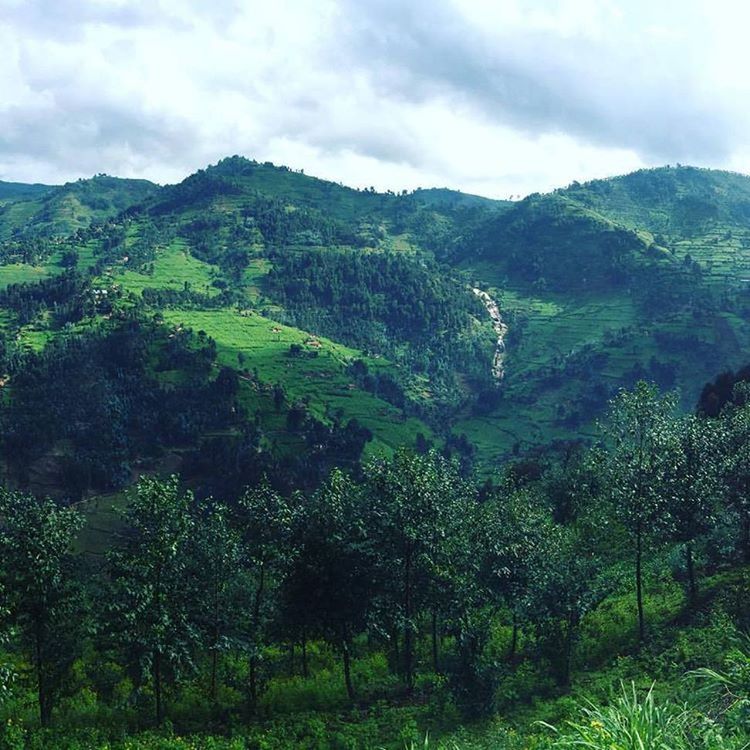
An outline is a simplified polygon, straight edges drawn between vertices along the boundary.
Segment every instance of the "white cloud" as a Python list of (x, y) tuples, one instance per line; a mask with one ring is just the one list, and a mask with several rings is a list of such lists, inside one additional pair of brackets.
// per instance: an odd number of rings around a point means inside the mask
[(0, 0), (0, 43), (5, 60), (0, 73), (0, 179), (59, 181), (102, 172), (171, 182), (230, 153), (274, 161), (352, 185), (394, 189), (439, 185), (503, 197), (664, 162), (682, 161), (750, 170), (750, 109), (745, 72), (750, 56), (743, 38), (750, 12), (743, 2), (566, 0), (287, 0), (274, 3), (236, 0)]

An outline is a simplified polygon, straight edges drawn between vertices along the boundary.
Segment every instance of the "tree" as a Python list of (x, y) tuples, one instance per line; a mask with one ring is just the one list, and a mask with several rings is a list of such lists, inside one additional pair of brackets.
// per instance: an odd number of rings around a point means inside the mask
[(304, 609), (303, 627), (324, 637), (341, 654), (345, 685), (349, 699), (354, 701), (355, 693), (351, 672), (353, 636), (364, 629), (372, 601), (375, 576), (372, 542), (369, 538), (362, 506), (362, 493), (349, 477), (337, 469), (308, 502), (301, 517), (300, 547), (285, 583), (284, 601), (293, 605), (285, 611), (293, 617)]
[(638, 633), (640, 642), (644, 642), (646, 637), (643, 603), (643, 563), (644, 545), (653, 532), (665, 523), (667, 511), (666, 494), (664, 490), (665, 456), (668, 440), (670, 419), (676, 404), (675, 394), (660, 396), (655, 386), (639, 381), (633, 391), (621, 391), (612, 403), (605, 429), (606, 448), (600, 457), (604, 478), (603, 485), (607, 490), (614, 514), (625, 530), (631, 543), (635, 566), (635, 583), (638, 618)]
[(192, 603), (193, 617), (197, 627), (202, 647), (208, 652), (210, 658), (209, 695), (212, 700), (217, 700), (217, 676), (220, 656), (231, 648), (237, 637), (236, 623), (239, 618), (240, 591), (242, 587), (240, 533), (232, 526), (230, 511), (226, 505), (208, 499), (195, 508), (192, 534), (188, 541), (190, 573), (199, 584)]
[(434, 452), (422, 455), (406, 450), (398, 450), (391, 460), (372, 463), (365, 470), (369, 494), (368, 507), (370, 529), (377, 540), (381, 572), (386, 598), (382, 608), (395, 618), (403, 634), (403, 672), (408, 691), (413, 688), (415, 674), (414, 649), (418, 615), (426, 606), (432, 617), (433, 666), (438, 667), (437, 617), (450, 599), (453, 556), (465, 550), (462, 525), (466, 523), (474, 503), (473, 494), (462, 479), (455, 464)]
[(125, 513), (127, 528), (123, 545), (109, 553), (111, 586), (111, 617), (116, 639), (127, 652), (130, 661), (144, 673), (150, 673), (154, 690), (156, 723), (160, 726), (164, 717), (163, 689), (169, 677), (192, 663), (192, 654), (198, 641), (197, 632), (190, 619), (191, 601), (196, 593), (189, 584), (187, 544), (194, 526), (190, 510), (193, 499), (191, 493), (181, 491), (177, 476), (164, 480), (143, 476), (138, 483)]
[(611, 592), (612, 582), (604, 576), (604, 560), (588, 547), (586, 535), (574, 527), (564, 527), (550, 522), (545, 525), (533, 562), (529, 567), (530, 575), (525, 599), (528, 615), (537, 625), (540, 632), (546, 632), (548, 649), (558, 683), (564, 687), (570, 684), (572, 657), (580, 623), (585, 615), (596, 607)]
[(51, 723), (53, 707), (78, 651), (78, 631), (84, 620), (81, 604), (82, 594), (74, 583), (72, 546), (81, 525), (81, 518), (74, 509), (58, 507), (51, 499), (40, 499), (30, 494), (1, 490), (0, 495), (0, 547), (2, 563), (0, 584), (7, 592), (10, 618), (20, 632), (22, 642), (29, 654), (34, 671), (40, 722), (45, 727)]
[[(8, 694), (15, 675), (12, 666), (3, 659), (0, 663), (0, 708)], [(10, 639), (8, 624), (10, 612), (4, 604), (0, 606), (0, 654), (6, 647)], [(4, 589), (0, 585), (0, 601), (4, 602), (6, 598)]]
[(728, 504), (736, 515), (739, 525), (739, 547), (741, 556), (745, 563), (750, 563), (750, 386), (743, 383), (736, 385), (733, 400), (722, 413), (720, 431), (722, 481), (726, 489)]
[(507, 485), (496, 489), (481, 507), (477, 547), (481, 550), (480, 567), (480, 579), (488, 600), (496, 607), (505, 606), (510, 612), (512, 620), (512, 630), (508, 658), (513, 659), (516, 654), (520, 621), (525, 612), (525, 600), (533, 570), (534, 562), (542, 555), (543, 543), (543, 530), (548, 521), (532, 488), (517, 488)]
[(686, 568), (688, 579), (688, 594), (691, 604), (695, 603), (698, 591), (695, 571), (694, 548), (695, 541), (713, 527), (718, 499), (721, 490), (719, 432), (713, 420), (689, 415), (674, 421), (667, 457), (664, 481), (669, 500), (668, 537), (684, 546)]
[(240, 534), (240, 547), (241, 563), (243, 570), (251, 579), (248, 609), (245, 614), (244, 627), (249, 655), (249, 697), (252, 710), (257, 706), (259, 676), (258, 672), (266, 628), (273, 619), (273, 607), (276, 603), (271, 596), (277, 589), (292, 554), (290, 546), (294, 528), (296, 511), (293, 503), (278, 493), (264, 477), (257, 486), (247, 489), (239, 501), (235, 510), (234, 523)]

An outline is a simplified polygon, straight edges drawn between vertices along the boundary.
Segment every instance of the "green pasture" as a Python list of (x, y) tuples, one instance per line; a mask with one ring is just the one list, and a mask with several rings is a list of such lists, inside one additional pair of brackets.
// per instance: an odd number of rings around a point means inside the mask
[[(195, 332), (202, 330), (216, 341), (220, 363), (236, 368), (256, 370), (261, 381), (269, 384), (282, 383), (290, 401), (305, 401), (314, 417), (325, 419), (341, 410), (346, 419), (356, 419), (373, 432), (374, 438), (367, 453), (389, 453), (401, 444), (413, 444), (419, 431), (430, 437), (430, 429), (417, 419), (404, 417), (397, 408), (358, 387), (344, 370), (353, 359), (363, 358), (373, 370), (390, 366), (385, 361), (364, 358), (359, 351), (322, 337), (316, 337), (299, 329), (282, 325), (251, 310), (239, 311), (223, 309), (219, 310), (163, 310), (165, 321), (171, 325), (191, 327)], [(303, 349), (300, 356), (291, 356), (290, 347), (295, 343)]]

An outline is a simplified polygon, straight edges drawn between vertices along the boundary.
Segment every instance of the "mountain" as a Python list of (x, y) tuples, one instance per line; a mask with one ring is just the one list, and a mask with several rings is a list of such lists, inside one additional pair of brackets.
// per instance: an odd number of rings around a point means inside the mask
[[(381, 455), (401, 444), (441, 445), (490, 474), (515, 455), (593, 437), (597, 418), (616, 391), (643, 377), (681, 391), (683, 408), (692, 409), (703, 385), (719, 370), (744, 366), (750, 338), (747, 280), (750, 270), (750, 177), (688, 167), (655, 169), (569, 187), (515, 202), (495, 201), (445, 189), (395, 193), (356, 190), (285, 168), (234, 156), (168, 186), (102, 176), (56, 188), (6, 186), (7, 201), (0, 210), (0, 279), (6, 349), (4, 368), (16, 382), (33, 357), (38, 368), (48, 345), (95, 334), (123, 335), (116, 322), (140, 319), (139, 346), (155, 350), (137, 376), (160, 388), (197, 379), (207, 387), (223, 369), (238, 374), (238, 416), (193, 431), (184, 445), (171, 433), (149, 449), (150, 460), (185, 461), (185, 449), (205, 451), (207, 442), (236, 442), (251, 421), (258, 431), (252, 439), (276, 461), (297, 460), (316, 443), (332, 453), (339, 431), (364, 429), (363, 455)], [(54, 486), (69, 458), (64, 430), (34, 457), (37, 481)], [(116, 480), (92, 479), (91, 487), (122, 486), (145, 450), (135, 432)], [(213, 345), (208, 371), (191, 362), (207, 340)], [(168, 351), (184, 336), (184, 354)], [(315, 443), (317, 430), (326, 428), (329, 437)]]
[(159, 187), (146, 180), (124, 179), (101, 175), (92, 178), (54, 187), (39, 185), (20, 185), (16, 183), (0, 183), (0, 240), (16, 240), (40, 237), (62, 237), (73, 233), (79, 229), (88, 227), (91, 223), (113, 217), (134, 204), (143, 200)]
[(573, 186), (545, 195), (533, 195), (479, 225), (464, 241), (453, 261), (496, 296), (507, 326), (505, 380), (495, 405), (457, 423), (490, 462), (502, 461), (508, 454), (577, 435), (590, 436), (595, 418), (618, 388), (645, 377), (665, 388), (679, 388), (684, 409), (692, 409), (702, 385), (721, 367), (741, 367), (750, 341), (748, 294), (750, 243), (747, 203), (750, 179), (744, 175), (686, 167), (645, 170), (629, 175)]
[[(649, 170), (505, 203), (438, 188), (398, 194), (359, 190), (233, 156), (166, 187), (99, 176), (59, 188), (7, 187), (0, 244), (0, 582), (0, 747), (404, 747), (404, 743), (471, 748), (629, 746), (633, 730), (679, 742), (689, 733), (700, 747), (745, 748), (748, 654), (739, 635), (749, 621), (750, 513), (747, 500), (750, 410), (735, 385), (749, 380), (750, 304), (746, 271), (750, 249), (750, 177), (688, 168)], [(676, 399), (641, 380), (680, 391), (682, 409), (705, 417), (674, 416)], [(611, 688), (632, 682), (617, 699)]]
[(54, 189), (52, 186), (40, 184), (31, 184), (8, 182), (0, 181), (0, 203), (6, 203), (31, 198), (44, 194)]

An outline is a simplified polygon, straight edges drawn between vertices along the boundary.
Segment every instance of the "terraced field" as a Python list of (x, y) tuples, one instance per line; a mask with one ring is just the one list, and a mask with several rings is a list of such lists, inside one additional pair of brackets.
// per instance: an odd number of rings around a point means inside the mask
[[(374, 433), (374, 439), (365, 450), (372, 455), (389, 453), (401, 444), (413, 445), (418, 433), (431, 437), (431, 429), (415, 418), (404, 418), (398, 409), (358, 387), (344, 369), (354, 359), (363, 359), (372, 372), (391, 367), (385, 360), (364, 357), (359, 351), (297, 329), (282, 325), (251, 310), (224, 310), (164, 310), (164, 319), (170, 326), (189, 326), (196, 332), (202, 330), (216, 341), (220, 363), (236, 368), (244, 366), (257, 371), (260, 380), (267, 384), (282, 383), (290, 401), (304, 401), (313, 415), (326, 421), (340, 409), (346, 419), (356, 419)], [(290, 352), (291, 345), (301, 346), (302, 354), (294, 357)]]
[(150, 267), (153, 271), (144, 273), (122, 268), (114, 268), (111, 272), (111, 279), (122, 285), (125, 290), (140, 295), (144, 289), (167, 289), (179, 291), (187, 288), (210, 296), (219, 294), (219, 289), (212, 285), (213, 281), (221, 276), (218, 269), (194, 257), (189, 251), (187, 244), (181, 240), (176, 240), (159, 251)]

